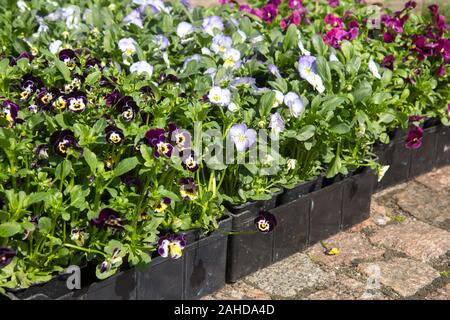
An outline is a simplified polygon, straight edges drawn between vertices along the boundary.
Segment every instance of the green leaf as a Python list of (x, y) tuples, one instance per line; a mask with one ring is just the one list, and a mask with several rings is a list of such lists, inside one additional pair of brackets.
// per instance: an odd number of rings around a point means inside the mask
[(91, 73), (87, 76), (85, 81), (87, 85), (93, 86), (93, 85), (97, 84), (101, 77), (101, 72), (97, 70), (96, 71)]
[(275, 98), (276, 96), (274, 91), (268, 91), (270, 92), (266, 92), (261, 98), (259, 106), (259, 110), (261, 117), (265, 118), (266, 117), (269, 115), (273, 105), (274, 105)]
[(298, 35), (297, 27), (293, 24), (291, 24), (288, 29), (286, 33), (286, 35), (283, 42), (283, 48), (285, 52), (289, 49), (297, 47)]
[(386, 113), (381, 114), (379, 120), (382, 123), (386, 123), (386, 124), (390, 123), (395, 119), (395, 115), (394, 115), (391, 113), (386, 112)]
[(57, 68), (59, 70), (66, 82), (70, 83), (71, 81), (72, 80), (70, 75), (70, 71), (64, 63), (64, 62), (61, 61), (57, 59), (54, 60)]
[(96, 172), (97, 167), (98, 163), (97, 156), (90, 150), (86, 148), (84, 148), (84, 158), (89, 167), (91, 171), (91, 173), (95, 174)]
[(55, 170), (55, 177), (61, 180), (68, 176), (70, 173), (72, 168), (72, 164), (70, 160), (66, 160), (66, 159), (59, 163)]
[(315, 127), (312, 125), (306, 125), (300, 129), (298, 134), (297, 135), (297, 140), (301, 141), (305, 141), (309, 139), (314, 136), (315, 132)]
[(7, 238), (13, 236), (18, 233), (22, 230), (22, 227), (20, 223), (16, 222), (7, 222), (0, 225), (0, 237)]
[(314, 34), (311, 39), (313, 47), (318, 55), (322, 57), (327, 49), (325, 45), (321, 36), (317, 34)]
[(45, 234), (49, 233), (50, 229), (51, 229), (52, 223), (51, 219), (47, 217), (40, 217), (39, 220), (39, 224), (38, 222), (39, 228), (39, 232), (43, 234)]
[(122, 175), (132, 170), (139, 164), (139, 159), (138, 161), (137, 157), (130, 157), (120, 161), (116, 168), (114, 170), (112, 175), (113, 177), (117, 177)]
[(345, 134), (349, 132), (350, 131), (350, 127), (346, 124), (345, 123), (341, 123), (334, 126), (330, 129), (331, 131), (337, 134)]
[(27, 201), (27, 205), (29, 206), (35, 203), (48, 200), (50, 198), (50, 194), (47, 192), (37, 192), (29, 195)]
[(365, 98), (371, 96), (372, 92), (372, 88), (370, 84), (366, 81), (362, 81), (357, 88), (353, 93), (354, 98), (356, 103), (363, 101)]

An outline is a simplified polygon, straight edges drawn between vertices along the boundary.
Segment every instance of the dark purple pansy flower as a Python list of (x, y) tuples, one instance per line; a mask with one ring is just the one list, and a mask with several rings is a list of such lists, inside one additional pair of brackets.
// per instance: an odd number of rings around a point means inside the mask
[(335, 16), (332, 14), (327, 14), (324, 20), (325, 25), (329, 25), (334, 28), (343, 28), (342, 18)]
[(436, 72), (436, 75), (439, 77), (441, 77), (445, 76), (446, 73), (445, 64), (441, 64), (438, 68)]
[(55, 94), (54, 90), (48, 91), (44, 89), (40, 90), (38, 94), (35, 98), (35, 103), (39, 106), (40, 110), (47, 111), (51, 110), (52, 104), (53, 99), (54, 99), (56, 94)]
[(328, 3), (330, 7), (334, 8), (338, 6), (339, 6), (340, 2), (339, 0), (328, 0)]
[(420, 148), (422, 144), (423, 134), (424, 132), (422, 128), (414, 126), (414, 127), (409, 130), (406, 140), (405, 144), (406, 148), (411, 149), (416, 149)]
[(146, 132), (145, 137), (146, 140), (149, 145), (153, 147), (156, 147), (159, 142), (165, 142), (165, 130), (161, 128), (157, 128), (153, 129), (150, 129)]
[(384, 32), (383, 37), (384, 42), (386, 43), (390, 43), (394, 42), (395, 38), (390, 32)]
[(2, 104), (2, 106), (0, 116), (0, 126), (7, 126), (7, 127), (11, 126), (16, 122), (18, 115), (19, 109), (19, 105), (10, 100), (4, 100)]
[(275, 227), (277, 225), (277, 221), (274, 215), (267, 211), (261, 210), (258, 215), (255, 219), (254, 222), (255, 226), (259, 232), (264, 233), (268, 233), (272, 231)]
[(136, 116), (139, 110), (138, 106), (134, 100), (131, 96), (124, 96), (118, 101), (117, 105), (117, 109), (121, 114), (122, 119), (126, 122), (133, 120)]
[(323, 39), (325, 43), (337, 49), (340, 48), (340, 41), (345, 40), (347, 36), (347, 32), (346, 31), (339, 28), (331, 28), (323, 37)]
[(171, 258), (176, 259), (180, 258), (182, 255), (182, 250), (187, 246), (187, 241), (184, 234), (167, 234), (167, 235), (160, 237), (158, 241), (158, 253), (160, 256), (165, 258), (170, 256)]
[(11, 58), (10, 65), (12, 66), (16, 65), (19, 60), (24, 58), (29, 60), (29, 62), (33, 62), (31, 61), (35, 58), (30, 53), (23, 51), (25, 52), (22, 52), (16, 57), (12, 59)]
[(57, 131), (52, 134), (50, 138), (50, 142), (54, 147), (55, 153), (63, 157), (67, 156), (68, 149), (72, 148), (79, 149), (79, 147), (74, 135), (72, 131), (70, 130), (64, 130), (60, 131)]
[(49, 149), (48, 145), (42, 144), (38, 146), (36, 150), (36, 157), (40, 160), (44, 160), (49, 158), (49, 154), (48, 153)]
[(183, 168), (192, 172), (193, 172), (197, 171), (199, 166), (198, 165), (197, 159), (195, 155), (194, 151), (190, 150), (185, 150), (187, 151), (182, 152), (181, 156)]
[(83, 112), (86, 108), (88, 101), (85, 93), (81, 91), (74, 91), (68, 96), (67, 101), (68, 105), (68, 109), (75, 113), (79, 113)]
[(27, 99), (35, 92), (39, 89), (43, 88), (43, 82), (39, 79), (35, 77), (31, 74), (27, 74), (22, 77), (20, 84), (22, 91), (20, 95), (22, 100), (26, 100)]
[(150, 86), (142, 86), (139, 91), (141, 92), (141, 98), (142, 98), (144, 102), (154, 102), (155, 100), (154, 92)]
[(395, 57), (392, 55), (388, 55), (383, 59), (382, 66), (391, 70), (393, 70), (394, 66)]
[(290, 24), (293, 24), (297, 26), (301, 23), (301, 15), (298, 11), (294, 11), (288, 19)]
[(119, 217), (119, 213), (116, 211), (110, 208), (105, 208), (100, 211), (100, 212), (98, 217), (91, 220), (91, 224), (101, 228), (106, 228), (110, 229), (115, 232), (116, 231), (122, 231), (124, 227), (124, 225), (127, 221), (127, 219)]
[(63, 61), (69, 70), (73, 70), (76, 66), (77, 59), (74, 51), (70, 49), (64, 49), (59, 52), (59, 60)]
[(416, 8), (417, 4), (417, 2), (415, 1), (408, 1), (405, 5), (405, 9), (412, 9)]
[(136, 191), (136, 193), (140, 193), (141, 189), (141, 180), (137, 177), (132, 175), (126, 174), (127, 175), (122, 175), (120, 178), (123, 183), (129, 188), (135, 187)]
[(2, 268), (6, 266), (11, 263), (11, 262), (16, 255), (16, 252), (12, 249), (4, 247), (0, 247), (0, 268)]
[(198, 188), (194, 181), (192, 177), (188, 177), (186, 178), (181, 178), (179, 182), (180, 184), (180, 193), (184, 200), (195, 200), (198, 196)]
[(118, 145), (122, 143), (124, 139), (124, 136), (123, 131), (115, 126), (111, 125), (109, 125), (109, 126), (105, 128), (106, 140), (109, 143), (116, 145)]
[(68, 104), (68, 97), (65, 95), (59, 95), (52, 103), (53, 108), (56, 110), (62, 111), (66, 109)]
[(122, 97), (122, 96), (119, 91), (120, 90), (115, 89), (104, 97), (106, 105), (110, 107), (115, 105)]
[(101, 68), (101, 62), (98, 58), (90, 57), (86, 60), (85, 64), (85, 68), (88, 69), (93, 67), (98, 66), (98, 68)]
[(276, 17), (278, 14), (278, 10), (276, 5), (270, 3), (263, 7), (262, 10), (262, 17), (265, 22), (268, 23), (272, 22)]
[(171, 203), (171, 199), (167, 197), (162, 198), (159, 202), (153, 209), (155, 212), (160, 213), (166, 210)]

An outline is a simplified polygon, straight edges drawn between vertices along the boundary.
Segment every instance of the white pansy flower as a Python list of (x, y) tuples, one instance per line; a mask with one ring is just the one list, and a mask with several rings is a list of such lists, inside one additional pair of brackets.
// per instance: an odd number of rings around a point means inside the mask
[(230, 48), (225, 51), (223, 56), (224, 64), (223, 64), (225, 68), (231, 68), (235, 66), (240, 59), (240, 53), (238, 50), (231, 48)]
[(49, 47), (49, 51), (53, 54), (57, 54), (62, 44), (62, 41), (58, 40), (56, 40), (51, 43), (50, 43)]
[(381, 75), (380, 74), (377, 66), (373, 60), (371, 59), (368, 64), (369, 69), (373, 75), (376, 79), (381, 79)]
[(297, 162), (297, 160), (295, 159), (288, 159), (287, 162), (287, 169), (290, 170), (294, 170), (296, 166)]
[(305, 108), (303, 100), (295, 93), (294, 92), (290, 92), (286, 94), (284, 98), (284, 102), (289, 108), (291, 116), (298, 118), (303, 112)]
[(213, 104), (216, 104), (222, 106), (227, 106), (230, 104), (231, 100), (231, 93), (229, 89), (223, 89), (218, 86), (215, 86), (210, 89), (208, 96), (209, 101)]
[(181, 38), (185, 38), (194, 32), (194, 28), (193, 25), (187, 22), (183, 21), (178, 24), (176, 30), (176, 34)]
[(230, 112), (235, 112), (239, 109), (236, 103), (232, 102), (227, 106), (227, 107)]
[(153, 66), (151, 66), (148, 62), (144, 61), (138, 61), (140, 62), (133, 63), (130, 67), (130, 72), (135, 73), (133, 72), (140, 74), (147, 73), (151, 78), (151, 76), (153, 72)]
[(311, 55), (311, 53), (307, 50), (305, 49), (301, 40), (298, 41), (298, 46), (302, 54), (302, 55), (307, 56)]
[(285, 105), (289, 107), (290, 106), (297, 100), (301, 99), (300, 98), (295, 92), (288, 92), (284, 97), (284, 101)]
[(339, 61), (337, 57), (334, 53), (331, 53), (329, 58), (329, 62), (330, 61), (340, 62)]
[(208, 16), (210, 17), (205, 17), (203, 21), (202, 26), (203, 31), (207, 33), (212, 36), (217, 32), (217, 30), (220, 32), (224, 30), (224, 25), (220, 17), (216, 16)]
[(207, 48), (203, 47), (201, 50), (201, 52), (204, 56), (205, 55), (211, 56), (212, 54), (212, 52)]
[(136, 52), (136, 43), (134, 39), (132, 38), (122, 38), (118, 43), (119, 48), (125, 55), (130, 56)]
[(222, 35), (223, 34), (218, 34), (213, 37), (211, 46), (211, 50), (216, 54), (223, 54), (227, 49), (231, 48), (232, 44), (232, 40), (230, 37)]
[(25, 1), (20, 0), (18, 1), (17, 2), (17, 6), (21, 12), (24, 12), (31, 9), (28, 6)]
[(284, 99), (284, 97), (283, 93), (277, 90), (273, 90), (273, 91), (275, 94), (275, 100), (272, 106), (272, 108), (276, 108), (283, 103)]
[(308, 80), (308, 81), (319, 93), (323, 93), (325, 90), (325, 86), (324, 88), (323, 82), (321, 78), (318, 74), (313, 74)]

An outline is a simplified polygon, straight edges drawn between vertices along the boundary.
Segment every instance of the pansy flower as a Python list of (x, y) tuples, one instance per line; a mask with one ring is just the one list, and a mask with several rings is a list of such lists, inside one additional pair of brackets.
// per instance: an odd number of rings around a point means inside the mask
[(74, 51), (70, 49), (64, 49), (59, 52), (59, 60), (63, 61), (66, 66), (69, 70), (73, 70), (76, 66), (77, 60), (76, 55)]
[(280, 133), (284, 131), (285, 125), (284, 121), (281, 116), (277, 111), (276, 113), (271, 115), (268, 127), (271, 128), (271, 131), (274, 136), (278, 136)]
[(19, 110), (19, 105), (9, 100), (4, 100), (2, 104), (2, 106), (0, 110), (0, 126), (9, 127), (13, 125), (17, 119)]
[(254, 220), (254, 224), (258, 231), (262, 233), (268, 233), (272, 231), (275, 227), (277, 225), (277, 221), (274, 215), (267, 211), (261, 210), (258, 215)]
[(284, 102), (286, 106), (288, 106), (291, 116), (295, 117), (296, 118), (300, 117), (303, 112), (305, 108), (303, 100), (295, 93), (293, 92), (288, 92), (284, 97)]
[(328, 0), (328, 3), (330, 7), (334, 8), (338, 6), (339, 6), (340, 2), (339, 0)]
[(121, 113), (121, 118), (126, 122), (128, 122), (134, 119), (139, 110), (138, 106), (134, 100), (131, 96), (123, 96), (118, 102), (116, 106), (117, 110)]
[(158, 45), (159, 50), (165, 50), (170, 44), (168, 38), (161, 34), (159, 35), (155, 35), (154, 40), (153, 38), (153, 42), (157, 47)]
[(177, 234), (169, 234), (159, 238), (158, 243), (158, 253), (161, 257), (166, 258), (170, 256), (171, 258), (176, 259), (180, 258), (182, 255), (182, 250), (187, 246), (187, 241), (185, 235), (181, 234), (175, 235)]
[(424, 130), (420, 127), (415, 126), (409, 130), (407, 135), (405, 144), (406, 148), (411, 149), (418, 149), (421, 147), (423, 138)]
[(38, 78), (37, 78), (30, 74), (27, 74), (22, 77), (20, 84), (22, 91), (20, 94), (21, 100), (26, 100), (35, 92), (39, 89), (43, 88), (43, 82)]
[(210, 90), (208, 94), (208, 98), (211, 103), (214, 104), (225, 107), (226, 106), (231, 102), (231, 93), (229, 89), (223, 89), (219, 86), (215, 86), (210, 89)]
[(67, 98), (65, 95), (61, 95), (52, 102), (52, 105), (55, 110), (64, 111), (67, 107)]
[(143, 74), (147, 73), (150, 78), (153, 72), (153, 66), (148, 63), (149, 62), (143, 61), (139, 61), (134, 63), (130, 66), (130, 72), (132, 73)]
[(84, 93), (80, 91), (74, 91), (69, 95), (67, 99), (68, 109), (75, 113), (79, 113), (83, 112), (86, 108), (88, 102), (85, 93)]
[(160, 213), (164, 211), (169, 207), (171, 203), (171, 199), (167, 197), (165, 197), (159, 201), (153, 209), (155, 212)]
[(11, 58), (10, 64), (11, 66), (15, 66), (20, 59), (28, 59), (29, 63), (30, 61), (31, 63), (34, 58), (31, 54), (25, 51), (23, 52), (22, 52), (16, 57), (12, 59)]
[(309, 55), (301, 56), (298, 62), (298, 70), (301, 78), (307, 81), (320, 93), (324, 92), (325, 90), (321, 77), (316, 73), (316, 57)]
[(71, 234), (70, 237), (73, 242), (78, 246), (83, 247), (85, 243), (85, 242), (89, 237), (89, 233), (87, 233), (84, 229), (80, 229), (76, 228), (71, 230)]
[(344, 24), (343, 26), (342, 19), (338, 17), (337, 17), (332, 14), (328, 14), (324, 19), (325, 26), (326, 25), (328, 25), (335, 28), (343, 28)]
[(234, 143), (238, 152), (241, 152), (249, 149), (256, 141), (257, 132), (253, 129), (248, 129), (246, 124), (236, 124), (231, 127), (228, 133), (228, 139), (231, 139)]
[(110, 208), (105, 208), (100, 211), (100, 212), (98, 217), (91, 220), (91, 224), (92, 224), (100, 228), (106, 228), (111, 230), (114, 232), (118, 232), (123, 230), (124, 229), (124, 225), (127, 221), (127, 219), (125, 218), (120, 218), (118, 212)]
[(67, 94), (72, 92), (73, 91), (80, 90), (84, 79), (82, 76), (78, 75), (77, 75), (72, 79), (71, 83), (65, 85), (64, 88), (64, 92), (67, 93)]
[(63, 130), (61, 131), (57, 131), (52, 134), (50, 138), (50, 142), (54, 147), (54, 151), (59, 155), (63, 157), (66, 157), (70, 148), (73, 148), (78, 149), (79, 147), (77, 142), (72, 131), (70, 130)]
[(211, 45), (211, 50), (216, 54), (223, 54), (227, 49), (231, 48), (232, 44), (232, 40), (230, 37), (220, 34), (218, 34), (213, 37)]
[(13, 259), (16, 255), (16, 253), (13, 249), (4, 247), (0, 247), (0, 269), (5, 267), (9, 264), (10, 264)]
[(262, 17), (265, 22), (268, 23), (272, 22), (277, 16), (278, 14), (278, 9), (276, 5), (272, 3), (268, 3), (267, 5), (262, 8)]
[(106, 105), (110, 107), (116, 105), (121, 98), (122, 98), (122, 96), (119, 91), (120, 90), (115, 89), (104, 97)]
[(194, 26), (187, 22), (183, 21), (178, 24), (176, 29), (176, 33), (178, 36), (179, 37), (183, 39), (187, 37), (193, 33), (194, 31)]
[(183, 152), (181, 156), (182, 160), (182, 164), (183, 168), (192, 172), (193, 172), (197, 171), (199, 166), (194, 151), (190, 150), (191, 151), (187, 151)]
[(395, 69), (394, 68), (394, 63), (395, 59), (394, 55), (388, 55), (383, 59), (382, 66), (391, 70)]
[(155, 128), (157, 129), (150, 129), (146, 132), (145, 137), (148, 144), (154, 148), (154, 153), (155, 157), (159, 157), (162, 155), (168, 158), (170, 158), (172, 154), (173, 148), (173, 147), (170, 143), (166, 143), (165, 133), (164, 129), (160, 128)]
[(122, 250), (116, 247), (113, 251), (111, 258), (109, 258), (104, 261), (97, 267), (99, 272), (101, 273), (105, 273), (109, 272), (112, 268), (119, 264), (120, 265), (121, 264), (123, 260), (121, 256)]
[(111, 125), (109, 125), (109, 126), (105, 128), (106, 140), (109, 143), (116, 145), (118, 145), (122, 143), (124, 139), (124, 136), (123, 131), (115, 126)]
[(52, 102), (55, 97), (55, 92), (49, 91), (42, 89), (44, 90), (40, 90), (38, 94), (35, 98), (35, 103), (38, 105), (40, 109), (46, 111), (51, 110)]
[(134, 39), (130, 38), (123, 38), (119, 40), (118, 45), (119, 48), (122, 52), (124, 56), (128, 56), (128, 57), (132, 55), (136, 52), (136, 43)]
[(289, 0), (288, 2), (288, 6), (292, 9), (299, 9), (303, 7), (302, 1), (300, 0)]
[(198, 188), (194, 181), (192, 177), (188, 177), (186, 178), (181, 178), (179, 182), (180, 184), (180, 193), (184, 200), (195, 200), (198, 196)]
[(36, 150), (36, 157), (40, 160), (44, 160), (49, 158), (49, 153), (48, 155), (49, 149), (48, 145), (42, 144), (38, 146)]
[(207, 16), (209, 17), (205, 17), (202, 23), (202, 30), (208, 34), (212, 36), (218, 31), (220, 32), (224, 30), (224, 25), (220, 17), (216, 16)]
[(174, 127), (171, 131), (170, 125), (171, 126), (169, 123), (169, 136), (171, 139), (171, 141), (175, 142), (176, 146), (181, 150), (187, 149), (190, 148), (191, 140), (191, 136), (189, 132), (185, 130), (178, 128)]
[(223, 66), (226, 68), (233, 68), (237, 66), (241, 56), (240, 52), (238, 50), (231, 48), (229, 48), (224, 52), (223, 57), (224, 62)]
[(368, 66), (369, 70), (376, 79), (381, 79), (381, 75), (380, 74), (377, 66), (375, 62), (371, 59), (368, 63)]

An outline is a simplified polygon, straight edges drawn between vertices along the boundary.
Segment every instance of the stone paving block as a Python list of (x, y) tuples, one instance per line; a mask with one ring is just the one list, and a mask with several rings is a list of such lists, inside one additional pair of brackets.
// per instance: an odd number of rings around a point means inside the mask
[(442, 288), (437, 289), (437, 290), (429, 295), (424, 299), (429, 300), (450, 300), (450, 283), (447, 284), (447, 285)]
[(241, 280), (232, 284), (228, 284), (223, 288), (219, 291), (213, 294), (207, 296), (202, 299), (206, 300), (269, 300), (271, 299), (270, 295), (261, 290), (254, 287), (248, 284)]
[(246, 277), (243, 281), (250, 283), (265, 292), (273, 296), (288, 298), (292, 298), (304, 290), (309, 290), (325, 288), (333, 283), (335, 278), (334, 274), (323, 271), (319, 266), (315, 264), (304, 254), (298, 253), (274, 264), (264, 269), (258, 271)]
[(385, 250), (374, 246), (359, 233), (350, 233), (342, 232), (324, 241), (325, 244), (328, 248), (333, 247), (337, 247), (340, 251), (338, 255), (328, 255), (324, 254), (324, 248), (318, 243), (306, 251), (313, 261), (318, 261), (328, 266), (332, 267), (348, 265), (351, 265), (354, 260), (374, 259), (382, 256)]
[(424, 262), (428, 262), (445, 254), (450, 248), (450, 233), (442, 229), (431, 226), (423, 222), (410, 219), (408, 219), (404, 222), (396, 224), (391, 224), (375, 232), (374, 235), (370, 236), (370, 240), (375, 244), (382, 245), (388, 248), (403, 252), (409, 256)]
[(375, 291), (369, 290), (367, 284), (363, 283), (344, 275), (341, 275), (337, 277), (335, 284), (331, 287), (327, 289), (318, 291), (312, 294), (307, 297), (308, 300), (353, 300), (357, 299), (362, 300), (376, 300), (387, 299), (387, 297), (382, 294), (380, 290)]
[[(358, 266), (359, 271), (374, 278), (375, 287), (377, 281), (386, 286), (391, 288), (403, 297), (409, 297), (414, 295), (422, 288), (432, 283), (434, 279), (439, 278), (439, 273), (427, 264), (407, 258), (393, 258), (392, 260), (386, 261), (381, 261), (373, 263), (365, 263)], [(373, 272), (379, 269), (379, 279), (377, 279), (377, 272)]]
[(417, 176), (416, 180), (434, 191), (439, 192), (447, 190), (447, 192), (450, 188), (450, 165), (436, 170), (418, 177)]
[(401, 192), (397, 193), (394, 197), (400, 207), (407, 212), (421, 220), (424, 220), (432, 224), (439, 225), (450, 226), (450, 196), (446, 194), (435, 192), (416, 182), (410, 182)]

